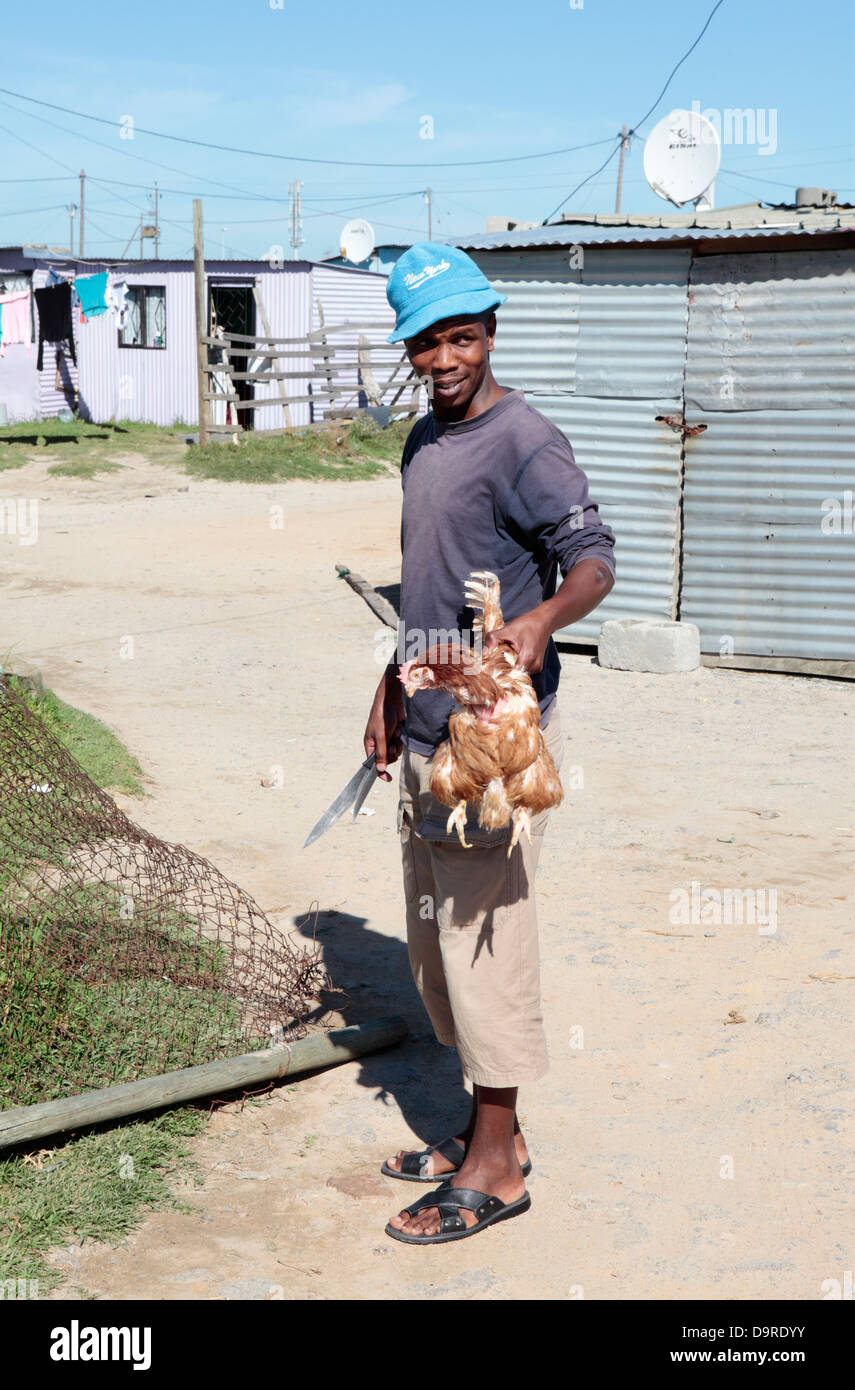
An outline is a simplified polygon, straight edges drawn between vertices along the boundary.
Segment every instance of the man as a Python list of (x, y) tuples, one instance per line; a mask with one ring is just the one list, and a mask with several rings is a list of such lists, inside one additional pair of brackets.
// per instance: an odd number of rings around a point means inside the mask
[[(409, 361), (426, 385), (433, 409), (413, 427), (403, 450), (401, 618), (406, 651), (399, 649), (379, 684), (363, 739), (382, 779), (403, 750), (398, 817), (403, 859), (409, 956), (414, 977), (439, 1042), (457, 1047), (465, 1076), (474, 1084), (471, 1116), (457, 1136), (420, 1152), (399, 1152), (382, 1166), (389, 1177), (444, 1184), (392, 1218), (385, 1230), (396, 1239), (421, 1244), (462, 1238), (529, 1208), (525, 1177), (531, 1165), (515, 1114), (518, 1086), (541, 1077), (549, 1068), (541, 1016), (534, 878), (549, 811), (533, 818), (531, 844), (523, 838), (507, 856), (508, 831), (486, 832), (467, 814), (465, 849), (446, 825), (449, 811), (430, 794), (431, 755), (447, 736), (452, 697), (427, 690), (407, 700), (398, 677), (399, 665), (436, 633), (464, 633), (474, 617), (463, 601), (463, 582), (472, 570), (492, 570), (500, 579), (505, 626), (485, 640), (511, 642), (532, 679), (539, 700), (544, 738), (559, 771), (563, 742), (556, 696), (561, 664), (551, 634), (592, 612), (614, 585), (613, 532), (602, 523), (565, 436), (517, 391), (498, 385), (490, 368), (498, 305), (504, 302), (468, 255), (448, 246), (421, 244), (402, 255), (390, 276), (386, 293), (398, 319), (389, 341), (404, 341)], [(558, 568), (564, 579), (555, 593)]]

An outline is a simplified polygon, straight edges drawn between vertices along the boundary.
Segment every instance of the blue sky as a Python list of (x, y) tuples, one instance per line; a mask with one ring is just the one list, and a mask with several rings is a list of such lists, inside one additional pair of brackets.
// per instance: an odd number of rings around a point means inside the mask
[[(0, 245), (32, 241), (64, 246), (68, 240), (68, 202), (78, 202), (77, 170), (87, 169), (86, 255), (118, 256), (148, 209), (154, 180), (161, 186), (162, 256), (186, 256), (192, 247), (192, 196), (203, 197), (207, 254), (258, 258), (276, 244), (289, 248), (288, 183), (302, 181), (304, 241), (299, 254), (311, 259), (336, 252), (340, 227), (352, 215), (370, 219), (378, 242), (424, 240), (427, 228), (426, 186), (433, 192), (435, 238), (482, 230), (490, 212), (540, 222), (607, 156), (609, 145), (511, 162), (462, 165), (462, 161), (506, 160), (608, 139), (639, 121), (706, 19), (715, 0), (531, 0), (459, 0), (415, 7), (357, 5), (334, 0), (315, 8), (284, 0), (147, 1), (145, 7), (81, 0), (74, 13), (56, 0), (42, 0), (37, 9), (18, 7), (4, 17), (2, 87), (106, 120), (103, 125), (0, 93)], [(855, 7), (847, 0), (726, 0), (642, 130), (677, 106), (756, 111), (761, 139), (724, 146), (716, 206), (760, 199), (788, 201), (798, 184), (821, 184), (855, 204)], [(644, 182), (639, 138), (625, 163), (623, 210), (669, 211)], [(567, 211), (613, 211), (617, 158), (566, 204)], [(184, 145), (142, 133), (139, 127), (285, 157), (273, 159)], [(302, 162), (296, 156), (353, 162), (352, 166)]]

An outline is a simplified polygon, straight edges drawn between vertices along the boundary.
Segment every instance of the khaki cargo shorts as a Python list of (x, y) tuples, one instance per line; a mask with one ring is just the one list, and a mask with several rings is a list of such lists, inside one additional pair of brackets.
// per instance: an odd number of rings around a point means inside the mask
[[(541, 1078), (549, 1069), (541, 1010), (538, 939), (534, 879), (549, 810), (533, 818), (531, 845), (523, 835), (508, 859), (509, 829), (486, 833), (467, 818), (466, 837), (473, 847), (461, 847), (456, 832), (445, 832), (449, 809), (430, 794), (431, 759), (404, 747), (401, 764), (398, 826), (401, 842), (409, 957), (414, 979), (439, 1042), (458, 1048), (465, 1076), (473, 1083), (495, 1088), (516, 1086)], [(557, 700), (553, 704), (542, 735), (559, 771), (564, 746)]]

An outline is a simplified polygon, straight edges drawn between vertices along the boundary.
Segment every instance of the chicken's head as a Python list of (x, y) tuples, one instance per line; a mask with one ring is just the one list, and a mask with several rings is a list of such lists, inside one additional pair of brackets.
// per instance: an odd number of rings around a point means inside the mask
[(420, 657), (402, 664), (399, 673), (405, 691), (410, 697), (420, 690), (431, 689), (449, 693), (460, 705), (495, 705), (502, 693), (495, 681), (483, 671), (480, 653), (457, 650), (452, 653), (430, 649)]
[(407, 694), (410, 698), (419, 690), (437, 685), (434, 672), (429, 664), (423, 660), (409, 660), (402, 664), (399, 671), (399, 678)]

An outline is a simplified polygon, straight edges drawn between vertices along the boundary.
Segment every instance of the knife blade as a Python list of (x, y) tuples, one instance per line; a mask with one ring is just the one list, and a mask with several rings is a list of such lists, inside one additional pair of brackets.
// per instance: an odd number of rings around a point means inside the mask
[(375, 765), (375, 756), (373, 752), (360, 766), (355, 774), (326, 810), (309, 833), (302, 848), (307, 847), (322, 835), (353, 805), (358, 810), (365, 798), (376, 776)]

